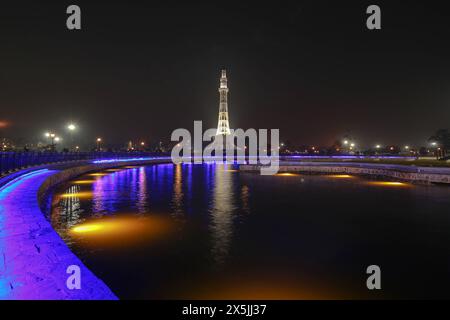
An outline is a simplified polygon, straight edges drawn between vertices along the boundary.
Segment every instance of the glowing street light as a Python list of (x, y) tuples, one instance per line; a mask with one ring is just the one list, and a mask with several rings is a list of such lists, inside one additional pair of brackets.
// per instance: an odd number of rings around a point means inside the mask
[(67, 130), (69, 131), (70, 135), (71, 148), (73, 148), (74, 143), (73, 134), (78, 128), (76, 124), (72, 123), (69, 123), (67, 126)]
[(404, 148), (407, 150), (411, 149), (410, 148), (407, 144)]
[(96, 139), (97, 145), (97, 151), (100, 151), (101, 150), (100, 146), (102, 141), (102, 138), (98, 138)]
[(377, 149), (380, 149), (381, 147), (382, 146), (378, 144), (374, 147)]
[(349, 143), (349, 141), (347, 140), (345, 140), (343, 141), (344, 145), (348, 145)]
[[(56, 138), (57, 138), (55, 133), (51, 132), (47, 132), (43, 135), (47, 138), (51, 140), (50, 141), (51, 149), (54, 150), (55, 145), (54, 141), (55, 143)], [(56, 141), (59, 141), (59, 137), (58, 140)]]

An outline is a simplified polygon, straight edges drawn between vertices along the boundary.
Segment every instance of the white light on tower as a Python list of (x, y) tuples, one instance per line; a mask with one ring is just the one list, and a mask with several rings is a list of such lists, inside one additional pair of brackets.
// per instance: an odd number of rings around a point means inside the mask
[(219, 92), (220, 96), (219, 111), (218, 123), (216, 135), (230, 135), (231, 133), (229, 124), (228, 111), (228, 94), (229, 90), (227, 84), (227, 79), (226, 70), (222, 70), (221, 74)]
[(68, 125), (67, 128), (68, 130), (73, 131), (77, 129), (75, 128), (77, 128), (75, 124), (72, 123)]

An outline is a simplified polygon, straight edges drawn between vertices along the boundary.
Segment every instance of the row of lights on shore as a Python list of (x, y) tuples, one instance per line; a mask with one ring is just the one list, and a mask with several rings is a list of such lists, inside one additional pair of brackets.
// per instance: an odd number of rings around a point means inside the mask
[[(347, 140), (344, 140), (343, 143), (345, 146), (349, 146), (349, 149), (352, 150), (356, 147), (356, 144)], [(440, 149), (437, 142), (432, 142), (429, 144), (433, 147), (439, 147), (436, 149), (440, 150)], [(381, 149), (383, 146), (379, 144), (375, 144), (375, 149)], [(410, 150), (412, 148), (408, 145), (404, 145), (406, 146), (402, 147), (406, 150)], [(392, 151), (396, 149), (394, 148), (396, 147), (392, 146), (389, 149)]]
[[(51, 139), (51, 144), (53, 145), (59, 142), (63, 139), (55, 134), (57, 133), (51, 132), (46, 132), (44, 135), (46, 138)], [(76, 125), (72, 123), (69, 123), (66, 128), (71, 134), (78, 129), (77, 125)], [(101, 148), (101, 144), (103, 140), (100, 136), (96, 138), (97, 149), (100, 150)], [(142, 141), (140, 143), (141, 147), (145, 147), (145, 143), (146, 142)], [(75, 150), (79, 150), (79, 146), (75, 146)], [(134, 150), (134, 147), (132, 147), (131, 150)]]

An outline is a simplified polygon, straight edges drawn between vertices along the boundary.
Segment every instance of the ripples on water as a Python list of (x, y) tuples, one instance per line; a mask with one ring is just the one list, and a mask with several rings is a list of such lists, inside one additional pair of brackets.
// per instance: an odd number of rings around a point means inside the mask
[[(262, 176), (251, 173), (240, 173), (233, 165), (166, 165), (128, 167), (82, 176), (63, 186), (53, 194), (51, 223), (75, 253), (121, 298), (266, 299), (289, 299), (447, 297), (446, 286), (450, 283), (448, 245), (450, 238), (450, 189), (445, 187), (422, 186), (384, 181), (368, 181), (362, 178), (346, 175), (313, 176), (281, 173), (275, 176)], [(375, 293), (365, 290), (365, 268), (371, 264), (381, 265), (383, 291)]]

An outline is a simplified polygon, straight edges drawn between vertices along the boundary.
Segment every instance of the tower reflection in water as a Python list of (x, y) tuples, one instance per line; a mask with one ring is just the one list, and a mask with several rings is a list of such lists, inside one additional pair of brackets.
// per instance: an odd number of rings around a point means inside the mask
[(216, 165), (212, 164), (214, 171), (214, 187), (213, 195), (209, 210), (211, 217), (210, 227), (212, 239), (212, 246), (211, 250), (212, 256), (217, 266), (219, 267), (224, 263), (229, 252), (231, 240), (233, 232), (233, 216), (236, 208), (234, 202), (234, 190), (232, 181), (233, 177), (232, 173), (228, 172), (229, 165)]
[[(216, 267), (223, 265), (230, 251), (233, 233), (233, 220), (239, 211), (237, 206), (242, 205), (243, 212), (249, 212), (248, 202), (249, 190), (247, 186), (238, 187), (233, 179), (237, 174), (232, 165), (227, 164), (221, 165), (212, 163), (198, 166), (189, 164), (171, 165), (162, 165), (143, 167), (129, 167), (121, 169), (109, 170), (95, 175), (91, 174), (77, 179), (64, 188), (62, 194), (56, 195), (54, 199), (56, 200), (51, 217), (53, 225), (68, 240), (68, 230), (75, 226), (105, 217), (125, 214), (133, 216), (141, 215), (146, 216), (162, 213), (173, 218), (177, 221), (186, 220), (189, 215), (203, 216), (208, 222), (210, 257)], [(200, 184), (207, 187), (208, 193), (201, 192)], [(193, 178), (194, 170), (197, 177), (203, 176), (202, 182)]]

